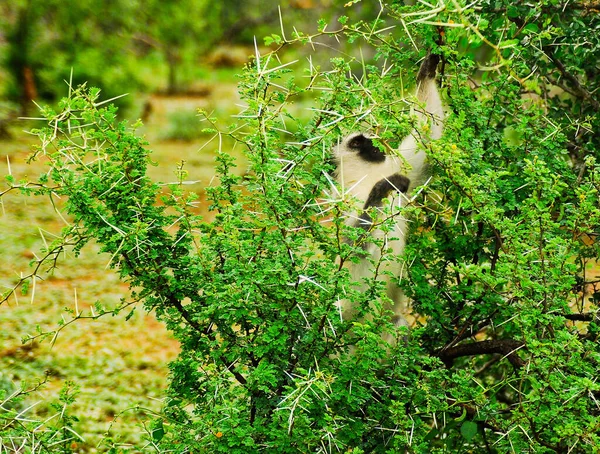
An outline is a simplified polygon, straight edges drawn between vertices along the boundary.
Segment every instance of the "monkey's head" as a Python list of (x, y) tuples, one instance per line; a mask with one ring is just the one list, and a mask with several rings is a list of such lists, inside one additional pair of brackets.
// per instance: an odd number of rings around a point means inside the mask
[(337, 167), (341, 161), (348, 162), (353, 162), (367, 164), (376, 164), (384, 162), (386, 158), (385, 154), (373, 144), (373, 140), (363, 133), (360, 132), (351, 134), (343, 139), (333, 150), (333, 161)]
[[(349, 135), (342, 140), (332, 150), (332, 163), (335, 169), (333, 176), (341, 186), (364, 204), (368, 199), (372, 189), (381, 179), (386, 179), (399, 171), (398, 163), (394, 156), (387, 155), (373, 143), (373, 137), (365, 133), (357, 132)], [(386, 195), (377, 194), (380, 199)], [(405, 192), (402, 188), (399, 192)]]

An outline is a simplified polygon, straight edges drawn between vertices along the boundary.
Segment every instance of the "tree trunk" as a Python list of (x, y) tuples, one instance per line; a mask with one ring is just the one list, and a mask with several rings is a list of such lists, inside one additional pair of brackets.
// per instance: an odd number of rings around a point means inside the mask
[(171, 50), (167, 50), (167, 54), (168, 74), (168, 82), (167, 93), (170, 95), (176, 94), (178, 90), (176, 76), (178, 57), (175, 52)]
[(30, 60), (30, 55), (29, 44), (31, 31), (31, 27), (30, 23), (32, 11), (31, 2), (27, 2), (18, 12), (17, 20), (14, 31), (8, 35), (8, 40), (10, 48), (9, 52), (8, 65), (10, 71), (16, 83), (19, 94), (19, 101), (21, 108), (21, 113), (25, 114), (27, 110), (32, 104), (32, 100), (37, 97), (37, 91), (34, 72)]

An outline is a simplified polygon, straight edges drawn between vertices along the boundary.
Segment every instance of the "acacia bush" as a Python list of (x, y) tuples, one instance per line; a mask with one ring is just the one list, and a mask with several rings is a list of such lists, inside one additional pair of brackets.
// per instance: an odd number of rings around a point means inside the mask
[(4, 453), (41, 452), (72, 452), (72, 447), (82, 439), (73, 428), (78, 419), (69, 412), (69, 406), (73, 403), (78, 392), (77, 387), (71, 382), (67, 381), (62, 388), (56, 401), (51, 402), (49, 407), (50, 413), (45, 419), (33, 418), (27, 413), (35, 404), (31, 404), (29, 400), (47, 381), (47, 377), (28, 388), (13, 389), (12, 385), (4, 377), (0, 376), (0, 433), (0, 447)]
[[(36, 131), (41, 141), (32, 158), (47, 160), (49, 170), (35, 183), (8, 181), (10, 189), (66, 199), (64, 209), (73, 221), (21, 285), (31, 282), (47, 263), (54, 267), (63, 248), (81, 249), (89, 240), (97, 241), (133, 292), (132, 300), (142, 300), (181, 342), (181, 354), (171, 365), (169, 396), (162, 414), (154, 420), (146, 448), (160, 452), (289, 453), (320, 452), (595, 452), (600, 445), (600, 386), (597, 382), (600, 360), (597, 278), (600, 171), (598, 164), (598, 34), (591, 33), (600, 26), (593, 3), (542, 3), (520, 7), (501, 0), (467, 7), (456, 2), (436, 7), (388, 5), (374, 21), (354, 23), (342, 16), (338, 30), (321, 24), (317, 35), (271, 36), (268, 42), (278, 48), (245, 68), (239, 87), (246, 108), (225, 128), (207, 115), (208, 129), (221, 144), (226, 136), (242, 147), (248, 167), (243, 176), (235, 171), (236, 161), (222, 145), (216, 156), (217, 183), (206, 188), (211, 218), (197, 216), (197, 195), (184, 191), (185, 167), (178, 169), (182, 184), (161, 185), (145, 176), (151, 153), (127, 123), (116, 122), (115, 108), (99, 101), (98, 89), (75, 88), (55, 109), (42, 110), (48, 125)], [(361, 234), (344, 225), (343, 214), (353, 203), (330, 178), (329, 152), (340, 136), (357, 129), (376, 130), (381, 144), (391, 151), (415, 125), (410, 90), (418, 59), (431, 49), (444, 55), (441, 76), (448, 113), (443, 139), (424, 144), (434, 177), (421, 188), (405, 214), (411, 217), (411, 235), (403, 258), (384, 254), (382, 260), (404, 260), (407, 271), (400, 282), (411, 300), (416, 319), (410, 331), (394, 333), (402, 340), (391, 347), (381, 340), (381, 332), (395, 332), (381, 308), (385, 293), (379, 278), (353, 284), (343, 264), (362, 255)], [(282, 50), (290, 46), (310, 46), (327, 36), (374, 49), (373, 62), (337, 57), (319, 66), (311, 59), (300, 80), (290, 69), (302, 64), (283, 61)], [(313, 95), (315, 106), (308, 122), (291, 114), (294, 100)], [(341, 320), (337, 302), (345, 297), (360, 304), (359, 314), (373, 317)], [(394, 220), (383, 220), (383, 230)]]

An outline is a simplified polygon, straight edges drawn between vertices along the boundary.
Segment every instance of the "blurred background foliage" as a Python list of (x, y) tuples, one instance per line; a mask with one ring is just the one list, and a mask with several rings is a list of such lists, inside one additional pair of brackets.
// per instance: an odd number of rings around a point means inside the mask
[[(0, 4), (0, 54), (2, 70), (0, 81), (3, 98), (18, 105), (21, 114), (31, 108), (33, 99), (54, 100), (65, 94), (64, 80), (68, 80), (72, 69), (74, 84), (86, 82), (103, 90), (104, 97), (112, 97), (123, 93), (150, 92), (181, 93), (192, 89), (194, 82), (204, 79), (203, 70), (219, 67), (238, 67), (252, 54), (255, 37), (266, 36), (280, 29), (280, 18), (287, 29), (316, 30), (318, 17), (329, 20), (343, 12), (343, 2), (339, 0), (295, 0), (281, 3), (273, 0), (225, 1), (185, 0), (175, 2), (128, 0), (82, 0), (74, 3), (55, 0), (15, 0)], [(366, 2), (352, 9), (354, 15), (370, 15), (380, 7), (376, 2)], [(131, 102), (131, 97), (120, 102)]]

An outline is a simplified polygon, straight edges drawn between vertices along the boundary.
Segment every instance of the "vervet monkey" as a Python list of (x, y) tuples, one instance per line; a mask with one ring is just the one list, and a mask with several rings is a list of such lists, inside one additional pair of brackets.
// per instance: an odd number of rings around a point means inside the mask
[[(366, 278), (373, 277), (373, 266), (369, 258), (376, 263), (381, 259), (382, 248), (368, 238), (381, 239), (385, 249), (390, 249), (395, 256), (401, 254), (405, 246), (407, 221), (400, 212), (400, 208), (406, 205), (410, 190), (424, 182), (426, 155), (417, 131), (413, 131), (401, 143), (398, 150), (400, 156), (386, 154), (374, 145), (371, 137), (367, 134), (359, 132), (351, 134), (343, 139), (333, 150), (333, 159), (336, 167), (334, 175), (339, 184), (347, 194), (358, 200), (361, 205), (357, 211), (347, 214), (347, 224), (362, 228), (369, 237), (363, 237), (361, 243), (368, 254), (357, 263), (347, 263), (353, 280), (359, 282)], [(440, 59), (439, 55), (429, 54), (422, 63), (417, 78), (416, 97), (420, 104), (416, 108), (416, 115), (421, 123), (429, 125), (430, 139), (435, 140), (441, 137), (443, 128), (444, 112), (436, 81), (436, 70)], [(391, 302), (384, 308), (393, 311), (393, 322), (398, 326), (407, 325), (406, 319), (407, 309), (406, 298), (394, 279), (401, 275), (402, 264), (393, 259), (383, 262), (379, 268), (378, 279), (386, 280), (386, 292)], [(378, 228), (370, 213), (374, 209), (381, 209), (385, 205), (394, 218), (395, 225), (392, 231), (385, 232)], [(342, 318), (346, 320), (354, 318), (357, 310), (353, 301), (341, 301)], [(394, 339), (385, 339), (392, 343)]]

